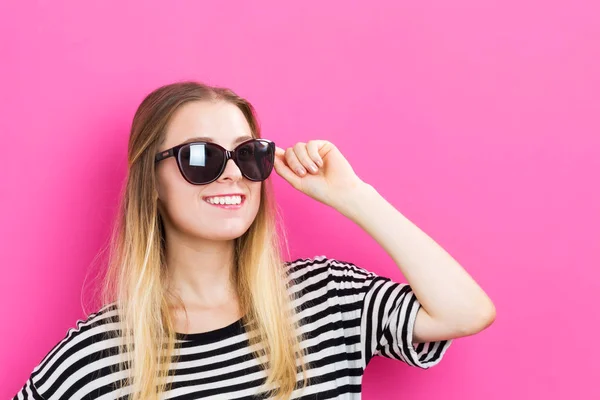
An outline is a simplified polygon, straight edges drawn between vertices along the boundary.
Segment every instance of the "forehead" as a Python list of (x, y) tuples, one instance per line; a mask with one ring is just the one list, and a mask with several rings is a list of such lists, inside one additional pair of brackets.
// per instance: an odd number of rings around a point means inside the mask
[(180, 106), (172, 116), (165, 130), (165, 138), (161, 147), (161, 151), (195, 138), (202, 137), (204, 141), (210, 138), (215, 142), (228, 149), (233, 149), (236, 144), (253, 136), (251, 129), (241, 110), (233, 104), (222, 101), (193, 101)]

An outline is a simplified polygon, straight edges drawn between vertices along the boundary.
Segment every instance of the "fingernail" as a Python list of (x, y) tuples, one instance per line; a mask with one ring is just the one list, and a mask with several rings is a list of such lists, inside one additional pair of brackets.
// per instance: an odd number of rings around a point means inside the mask
[(323, 161), (321, 160), (317, 160), (317, 164), (321, 167), (323, 166)]
[(310, 165), (310, 167), (313, 172), (317, 172), (318, 170), (318, 168), (314, 165)]
[(303, 168), (299, 168), (295, 171), (300, 175), (302, 175), (306, 173), (306, 172)]

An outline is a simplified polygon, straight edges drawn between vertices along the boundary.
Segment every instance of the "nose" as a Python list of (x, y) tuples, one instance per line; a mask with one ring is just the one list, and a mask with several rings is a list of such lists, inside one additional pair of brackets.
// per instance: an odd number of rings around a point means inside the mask
[(236, 181), (240, 180), (243, 176), (239, 168), (235, 163), (233, 159), (229, 159), (226, 164), (224, 171), (218, 179), (219, 181), (228, 180)]

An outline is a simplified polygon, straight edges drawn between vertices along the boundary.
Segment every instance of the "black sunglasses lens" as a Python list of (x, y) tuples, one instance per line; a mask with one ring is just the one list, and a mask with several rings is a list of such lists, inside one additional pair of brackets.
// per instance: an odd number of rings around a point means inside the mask
[(223, 166), (225, 155), (219, 148), (209, 143), (204, 143), (200, 144), (192, 144), (182, 147), (179, 153), (180, 161), (182, 170), (187, 179), (192, 182), (197, 184), (201, 184), (209, 182), (217, 178)]
[(262, 181), (267, 179), (272, 171), (274, 164), (275, 146), (273, 142), (257, 139), (248, 142), (237, 148), (237, 162), (241, 172), (250, 180), (258, 181)]

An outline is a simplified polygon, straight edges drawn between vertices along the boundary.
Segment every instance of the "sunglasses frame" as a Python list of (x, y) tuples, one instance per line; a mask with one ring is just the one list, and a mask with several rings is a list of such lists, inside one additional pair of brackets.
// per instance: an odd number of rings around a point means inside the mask
[[(179, 171), (186, 181), (194, 185), (205, 185), (214, 182), (221, 176), (225, 169), (229, 159), (233, 159), (236, 165), (244, 177), (252, 181), (258, 182), (266, 180), (270, 176), (272, 169), (271, 170), (265, 179), (252, 179), (245, 174), (238, 163), (237, 154), (239, 148), (249, 143), (249, 142), (258, 141), (267, 143), (273, 149), (271, 163), (274, 163), (275, 149), (275, 143), (271, 140), (260, 138), (251, 138), (237, 145), (233, 150), (229, 151), (222, 146), (214, 142), (198, 141), (185, 143), (177, 145), (169, 149), (156, 154), (155, 157), (155, 164), (169, 157), (175, 157)], [(180, 157), (182, 148), (186, 146), (197, 145), (197, 144), (212, 145), (222, 150), (225, 156), (220, 170), (216, 177), (210, 181), (203, 183), (192, 182), (185, 174), (183, 170)]]

